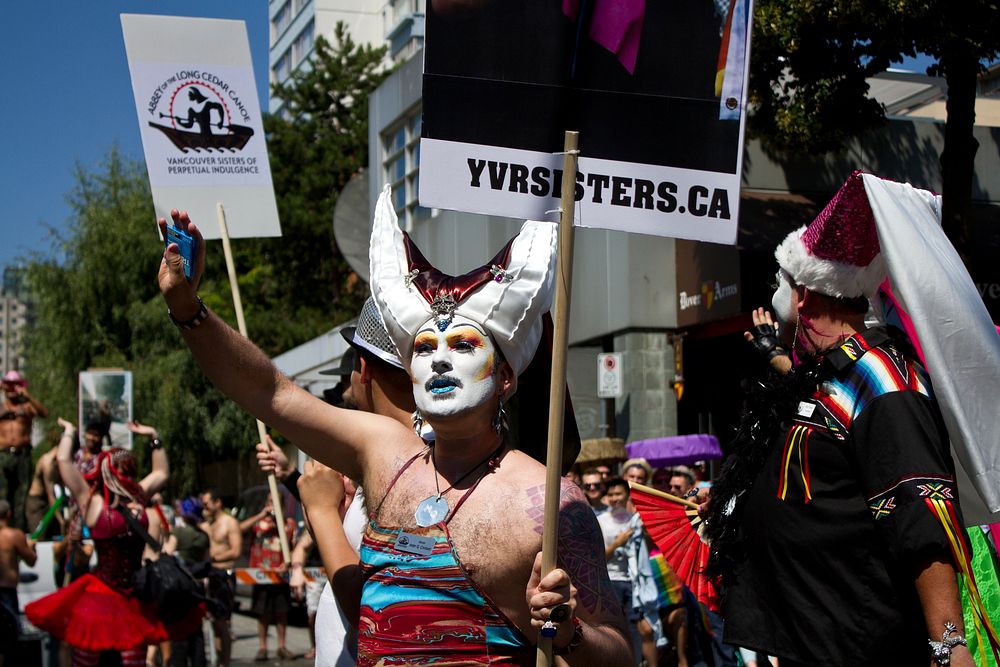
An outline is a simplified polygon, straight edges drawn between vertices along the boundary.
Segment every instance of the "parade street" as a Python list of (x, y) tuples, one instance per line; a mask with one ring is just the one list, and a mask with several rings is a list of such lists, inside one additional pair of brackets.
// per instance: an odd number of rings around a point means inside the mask
[[(240, 613), (235, 613), (232, 618), (232, 630), (234, 639), (232, 651), (231, 667), (258, 667), (262, 665), (284, 665), (289, 666), (312, 665), (314, 660), (307, 660), (303, 657), (310, 647), (308, 628), (291, 625), (287, 628), (286, 643), (287, 648), (296, 657), (292, 660), (281, 661), (272, 653), (266, 662), (256, 662), (255, 658), (258, 649), (257, 634), (257, 623), (254, 617)], [(269, 641), (274, 642), (274, 630), (272, 629)], [(248, 600), (243, 600), (244, 606)]]

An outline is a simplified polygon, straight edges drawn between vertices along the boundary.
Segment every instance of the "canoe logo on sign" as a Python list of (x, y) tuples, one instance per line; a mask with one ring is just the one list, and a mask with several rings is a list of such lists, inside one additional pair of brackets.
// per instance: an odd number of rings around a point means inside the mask
[(254, 134), (253, 128), (249, 126), (250, 117), (236, 90), (224, 79), (208, 71), (180, 70), (159, 84), (148, 101), (147, 110), (153, 119), (148, 122), (149, 126), (163, 133), (180, 152), (237, 152), (242, 150)]

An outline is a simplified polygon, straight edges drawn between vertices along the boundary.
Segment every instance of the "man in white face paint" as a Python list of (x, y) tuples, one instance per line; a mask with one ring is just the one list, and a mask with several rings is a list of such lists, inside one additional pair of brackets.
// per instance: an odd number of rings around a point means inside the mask
[[(372, 236), (371, 269), (373, 294), (388, 332), (413, 383), (415, 430), (378, 415), (340, 410), (308, 394), (278, 372), (261, 352), (208, 311), (195, 293), (204, 263), (204, 244), (200, 244), (193, 281), (185, 280), (175, 244), (167, 247), (158, 278), (172, 317), (208, 378), (225, 393), (323, 463), (364, 484), (370, 516), (359, 553), (364, 574), (360, 614), (358, 665), (372, 665), (401, 656), (414, 665), (490, 660), (491, 664), (534, 664), (537, 632), (546, 623), (554, 631), (553, 648), (571, 664), (629, 665), (625, 625), (608, 580), (600, 528), (579, 488), (567, 481), (561, 492), (559, 568), (541, 578), (540, 555), (545, 481), (545, 467), (508, 443), (504, 407), (542, 338), (542, 317), (551, 302), (556, 227), (532, 221), (488, 264), (461, 277), (446, 276), (432, 267), (398, 228), (388, 187), (379, 199)], [(200, 234), (185, 214), (173, 212), (173, 222), (199, 238)], [(424, 419), (434, 428), (435, 440), (429, 445), (417, 434)]]
[(497, 372), (500, 366), (494, 345), (481, 325), (465, 317), (456, 316), (446, 332), (440, 332), (432, 319), (417, 333), (411, 366), (416, 406), (425, 417), (445, 417), (461, 413), (485, 402), (497, 392)]
[(748, 386), (747, 409), (730, 456), (714, 486), (707, 526), (712, 545), (710, 568), (722, 578), (725, 641), (777, 656), (783, 667), (803, 665), (972, 665), (972, 658), (965, 646), (962, 609), (955, 580), (962, 562), (951, 536), (961, 535), (961, 517), (947, 433), (926, 372), (903, 333), (883, 325), (868, 327), (865, 315), (886, 274), (864, 177), (857, 171), (810, 225), (791, 233), (777, 249), (778, 281), (772, 304), (782, 327), (779, 339), (769, 312), (761, 308), (753, 313), (754, 330), (745, 334), (776, 372)]

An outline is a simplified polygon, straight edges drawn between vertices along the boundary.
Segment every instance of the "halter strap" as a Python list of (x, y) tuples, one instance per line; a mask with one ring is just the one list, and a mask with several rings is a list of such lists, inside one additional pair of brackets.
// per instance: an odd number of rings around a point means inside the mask
[(392, 479), (383, 496), (379, 503), (373, 510), (369, 512), (369, 519), (374, 520), (381, 507), (384, 503), (395, 484), (399, 478), (410, 466), (417, 458), (421, 456), (424, 452), (418, 452), (405, 463), (397, 472)]
[[(490, 464), (486, 472), (479, 477), (468, 490), (464, 493), (450, 512), (444, 521), (440, 522), (446, 524), (451, 520), (471, 494), (485, 477), (494, 472), (509, 450), (501, 452), (497, 457), (492, 457), (488, 461)], [(422, 451), (417, 453), (412, 457), (399, 469), (390, 482), (383, 497), (375, 508), (369, 512), (369, 519), (374, 520), (395, 484), (403, 473), (410, 467), (412, 463), (425, 452)]]

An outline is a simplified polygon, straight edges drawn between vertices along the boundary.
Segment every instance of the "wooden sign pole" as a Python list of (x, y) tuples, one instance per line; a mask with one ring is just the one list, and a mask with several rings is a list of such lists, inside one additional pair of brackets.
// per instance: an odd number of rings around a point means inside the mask
[[(222, 203), (217, 203), (217, 211), (227, 268), (239, 330), (244, 337), (248, 337), (232, 252), (224, 208)], [(271, 472), (267, 478), (278, 531), (280, 546), (284, 562), (290, 565), (291, 561), (288, 537), (286, 533), (282, 497), (278, 489), (275, 475)], [(261, 421), (256, 419), (259, 441), (266, 443), (267, 439), (266, 425)]]
[[(566, 131), (564, 141), (564, 155), (561, 194), (556, 281), (549, 410), (541, 574), (542, 578), (556, 567), (559, 512), (562, 477), (561, 473), (565, 408), (566, 362), (573, 262), (575, 192), (578, 151), (578, 132)], [(553, 663), (551, 639), (539, 636), (536, 667), (547, 667)]]

